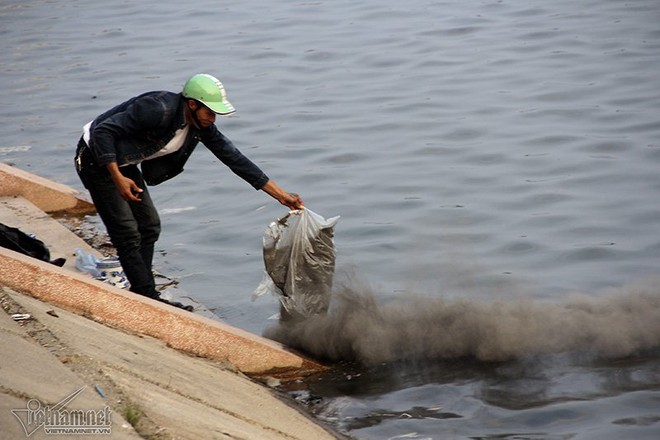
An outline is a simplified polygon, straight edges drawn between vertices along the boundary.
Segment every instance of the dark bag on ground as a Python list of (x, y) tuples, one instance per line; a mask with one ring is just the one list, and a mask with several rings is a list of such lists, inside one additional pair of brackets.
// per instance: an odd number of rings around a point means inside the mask
[(23, 232), (17, 228), (11, 227), (4, 224), (0, 223), (0, 246), (29, 256), (47, 262), (60, 266), (64, 265), (65, 259), (60, 258), (51, 262), (49, 250), (43, 242)]

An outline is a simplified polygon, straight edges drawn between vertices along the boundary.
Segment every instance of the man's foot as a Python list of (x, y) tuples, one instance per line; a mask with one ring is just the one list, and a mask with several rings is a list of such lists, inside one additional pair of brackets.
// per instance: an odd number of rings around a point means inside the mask
[(185, 305), (177, 301), (172, 301), (159, 297), (155, 298), (159, 301), (175, 307), (180, 308), (184, 310), (192, 312), (194, 309), (192, 305)]

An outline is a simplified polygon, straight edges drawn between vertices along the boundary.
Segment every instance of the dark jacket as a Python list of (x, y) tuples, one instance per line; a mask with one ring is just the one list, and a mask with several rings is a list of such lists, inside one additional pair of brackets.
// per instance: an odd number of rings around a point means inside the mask
[(150, 185), (157, 185), (181, 173), (190, 155), (200, 141), (222, 162), (236, 174), (258, 190), (269, 180), (262, 170), (239, 151), (230, 140), (220, 133), (215, 125), (205, 129), (200, 129), (190, 126), (187, 137), (181, 149), (171, 154), (148, 160), (144, 160), (163, 148), (174, 136), (175, 132), (185, 125), (184, 109), (185, 99), (182, 94), (164, 91), (146, 93), (128, 100), (97, 117), (91, 125), (89, 146), (97, 164), (102, 166), (115, 161), (119, 166), (129, 163), (141, 162), (142, 173), (146, 182)]

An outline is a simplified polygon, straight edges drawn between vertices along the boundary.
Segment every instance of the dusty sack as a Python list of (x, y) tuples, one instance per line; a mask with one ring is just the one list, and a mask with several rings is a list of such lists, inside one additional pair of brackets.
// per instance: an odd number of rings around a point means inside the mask
[(255, 296), (271, 293), (277, 296), (281, 303), (281, 319), (285, 320), (293, 318), (308, 317), (315, 314), (324, 314), (329, 307), (335, 265), (334, 228), (339, 216), (327, 220), (306, 208), (305, 209), (293, 211), (269, 225), (263, 235), (263, 253), (266, 275), (255, 292)]

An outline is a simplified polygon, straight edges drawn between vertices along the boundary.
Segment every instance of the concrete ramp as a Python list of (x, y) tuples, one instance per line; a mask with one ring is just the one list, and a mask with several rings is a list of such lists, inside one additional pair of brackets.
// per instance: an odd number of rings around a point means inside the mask
[(0, 162), (0, 196), (20, 196), (30, 201), (44, 212), (51, 213), (84, 214), (95, 213), (94, 205), (81, 197), (80, 193), (72, 188), (43, 178)]

